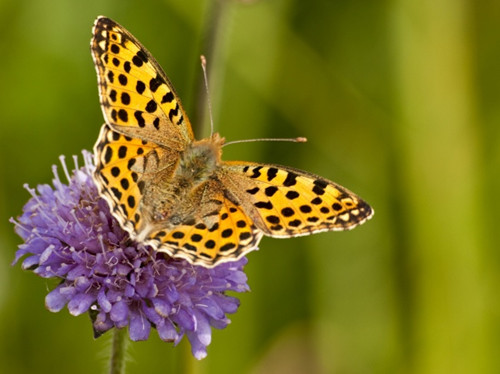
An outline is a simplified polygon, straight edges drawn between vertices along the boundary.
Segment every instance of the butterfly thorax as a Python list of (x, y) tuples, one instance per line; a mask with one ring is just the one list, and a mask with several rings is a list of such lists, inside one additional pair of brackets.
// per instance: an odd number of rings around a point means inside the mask
[(213, 175), (220, 162), (221, 154), (221, 149), (224, 139), (220, 137), (216, 132), (211, 138), (193, 142), (187, 146), (185, 150), (181, 154), (179, 164), (176, 173), (176, 177), (190, 181), (195, 185), (203, 182)]
[(216, 180), (216, 171), (220, 164), (221, 156), (221, 147), (224, 141), (217, 133), (210, 138), (192, 142), (180, 153), (178, 161), (173, 168), (166, 168), (159, 172), (151, 182), (144, 195), (144, 207), (149, 207), (146, 216), (145, 225), (143, 234), (153, 230), (158, 226), (172, 228), (176, 226), (189, 223), (201, 218), (214, 208), (210, 202), (211, 195), (214, 191), (214, 185), (219, 184)]

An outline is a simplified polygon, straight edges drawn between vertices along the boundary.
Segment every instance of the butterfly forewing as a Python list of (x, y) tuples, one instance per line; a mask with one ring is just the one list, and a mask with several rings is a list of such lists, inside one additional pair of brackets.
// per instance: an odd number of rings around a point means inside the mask
[(327, 230), (342, 230), (351, 229), (362, 223), (371, 217), (373, 213), (371, 207), (356, 195), (339, 185), (318, 176), (297, 169), (276, 165), (264, 165), (252, 163), (234, 162), (225, 162), (224, 167), (227, 176), (223, 179), (228, 188), (237, 194), (248, 214), (253, 218), (256, 225), (267, 235), (275, 237), (290, 237), (304, 235)]
[(144, 139), (176, 149), (182, 149), (194, 139), (190, 123), (172, 86), (162, 69), (145, 47), (119, 24), (105, 17), (99, 17), (95, 22), (91, 44), (91, 48), (98, 75), (98, 80), (101, 104), (106, 122), (115, 130), (127, 135)]

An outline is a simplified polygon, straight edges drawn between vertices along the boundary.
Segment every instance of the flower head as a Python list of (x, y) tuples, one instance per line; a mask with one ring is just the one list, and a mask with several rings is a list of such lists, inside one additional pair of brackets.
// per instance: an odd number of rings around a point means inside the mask
[(35, 190), (25, 186), (32, 196), (23, 209), (23, 213), (17, 220), (11, 219), (17, 233), (24, 241), (16, 253), (14, 264), (24, 257), (21, 267), (45, 278), (58, 278), (63, 281), (45, 297), (46, 308), (54, 312), (60, 311), (66, 304), (70, 313), (75, 316), (89, 311), (92, 318), (94, 333), (98, 336), (110, 329), (128, 327), (130, 339), (135, 341), (148, 339), (151, 327), (155, 327), (161, 339), (178, 343), (186, 333), (191, 344), (193, 355), (198, 359), (204, 358), (211, 339), (211, 327), (224, 328), (230, 321), (225, 314), (236, 312), (240, 302), (236, 298), (226, 295), (226, 291), (244, 292), (248, 290), (243, 266), (248, 262), (244, 257), (236, 262), (223, 264), (211, 269), (191, 265), (187, 261), (170, 258), (164, 254), (130, 240), (129, 236), (111, 215), (107, 203), (99, 196), (92, 177), (93, 166), (92, 155), (84, 151), (85, 165), (79, 169), (75, 155), (75, 169), (70, 176), (63, 158), (61, 160), (64, 171), (69, 181), (68, 186), (60, 181), (55, 165), (53, 185), (41, 185)]

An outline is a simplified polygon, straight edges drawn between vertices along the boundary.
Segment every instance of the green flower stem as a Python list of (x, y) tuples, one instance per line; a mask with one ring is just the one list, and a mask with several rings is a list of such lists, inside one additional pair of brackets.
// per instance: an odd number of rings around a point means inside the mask
[(126, 328), (122, 328), (120, 329), (114, 328), (113, 332), (112, 345), (112, 349), (110, 359), (109, 374), (125, 374), (125, 358), (128, 341), (127, 332)]
[(179, 358), (179, 365), (178, 372), (182, 374), (201, 374), (202, 372), (199, 363), (193, 356), (191, 352), (191, 346), (186, 342), (182, 342), (179, 346), (180, 351)]

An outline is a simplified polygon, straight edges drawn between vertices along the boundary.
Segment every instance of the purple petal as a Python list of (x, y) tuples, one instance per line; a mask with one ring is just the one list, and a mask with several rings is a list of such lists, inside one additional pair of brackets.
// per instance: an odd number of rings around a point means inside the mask
[(173, 324), (168, 319), (164, 319), (161, 323), (156, 325), (157, 330), (160, 337), (163, 341), (174, 341), (177, 339), (178, 335), (176, 330)]
[(242, 284), (247, 282), (248, 278), (246, 274), (242, 271), (234, 271), (229, 274), (228, 275), (226, 278), (227, 279), (234, 282), (238, 284)]
[(225, 316), (224, 312), (220, 306), (216, 303), (216, 301), (209, 297), (205, 297), (196, 304), (196, 306), (198, 309), (203, 311), (211, 317), (217, 319), (223, 318)]
[(68, 300), (76, 294), (76, 289), (72, 286), (64, 286), (62, 285), (58, 287), (60, 293), (65, 296)]
[(222, 309), (225, 313), (227, 313), (231, 314), (236, 312), (239, 306), (239, 300), (233, 297), (228, 296), (224, 295), (213, 295), (214, 300)]
[(76, 290), (83, 292), (88, 289), (91, 285), (91, 281), (90, 279), (86, 277), (81, 276), (77, 278), (74, 280)]
[(39, 262), (39, 255), (33, 255), (35, 256), (31, 256), (24, 259), (22, 263), (22, 269), (25, 270), (29, 270), (34, 266), (38, 266)]
[(147, 340), (150, 332), (151, 326), (150, 322), (146, 319), (144, 315), (138, 311), (131, 313), (129, 329), (129, 336), (132, 341), (136, 341)]
[(171, 305), (168, 301), (160, 299), (161, 298), (154, 298), (152, 300), (155, 311), (161, 316), (163, 317), (167, 317), (170, 313), (172, 309)]
[(96, 300), (95, 296), (90, 294), (84, 293), (79, 293), (68, 302), (68, 309), (70, 313), (75, 316), (79, 315), (87, 311), (92, 304)]
[(79, 265), (74, 268), (68, 273), (66, 278), (69, 280), (74, 280), (77, 278), (81, 276), (88, 276), (89, 274), (88, 270), (84, 264), (80, 265)]
[(214, 319), (210, 318), (210, 325), (215, 328), (218, 329), (223, 329), (227, 327), (227, 326), (231, 321), (226, 317), (225, 317), (221, 319)]
[(60, 287), (58, 287), (51, 291), (45, 298), (45, 305), (48, 310), (52, 312), (59, 312), (66, 304), (68, 300), (65, 296), (60, 293)]
[(111, 311), (112, 305), (108, 299), (107, 300), (104, 287), (103, 289), (102, 287), (97, 296), (97, 302), (104, 312), (108, 313)]
[(197, 360), (201, 360), (207, 356), (206, 346), (201, 343), (196, 333), (187, 330), (186, 334), (191, 344), (191, 351), (193, 355)]
[(142, 314), (143, 312), (145, 316), (153, 325), (157, 325), (163, 322), (164, 318), (157, 313), (153, 307), (148, 306), (144, 303), (141, 308)]
[(166, 296), (168, 301), (173, 304), (174, 303), (179, 299), (179, 294), (177, 290), (173, 284), (170, 285), (169, 284), (165, 290), (166, 294)]
[(49, 245), (42, 253), (40, 256), (39, 262), (41, 265), (48, 261), (50, 257), (53, 253), (55, 248), (55, 246), (51, 245)]
[(114, 326), (113, 321), (111, 321), (107, 313), (103, 312), (99, 312), (95, 320), (93, 325), (94, 329), (100, 332), (104, 332), (110, 329)]
[(129, 309), (127, 303), (123, 301), (119, 301), (112, 306), (110, 313), (110, 318), (115, 322), (120, 322), (125, 321), (128, 317), (129, 313)]
[(195, 321), (194, 317), (192, 313), (188, 313), (184, 308), (181, 308), (177, 313), (172, 316), (172, 318), (178, 325), (184, 329), (189, 331), (193, 331), (195, 327)]
[(135, 288), (131, 285), (127, 285), (124, 290), (124, 295), (129, 298), (132, 298), (135, 294)]
[(211, 340), (211, 329), (207, 319), (203, 316), (203, 314), (195, 310), (194, 309), (194, 314), (196, 321), (196, 327), (195, 331), (197, 335), (199, 340), (204, 346), (208, 346), (210, 344)]

